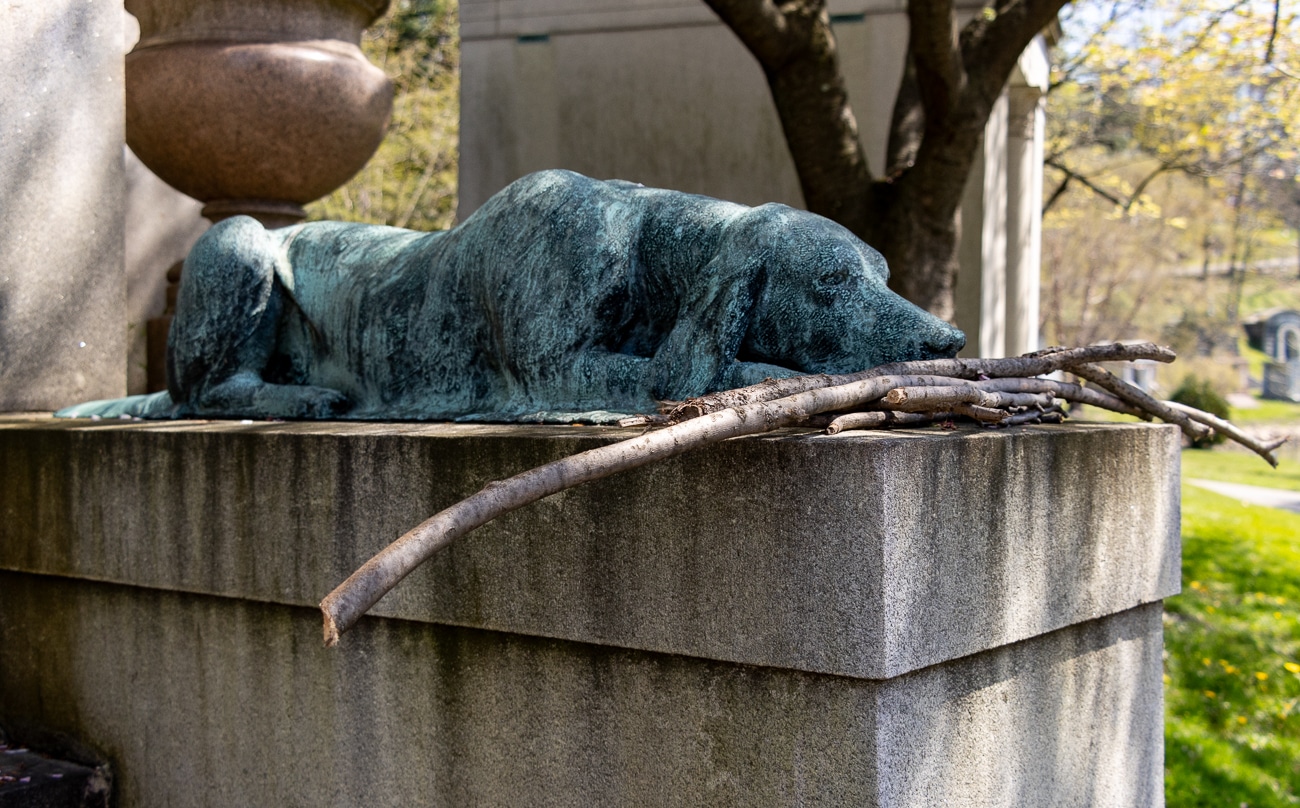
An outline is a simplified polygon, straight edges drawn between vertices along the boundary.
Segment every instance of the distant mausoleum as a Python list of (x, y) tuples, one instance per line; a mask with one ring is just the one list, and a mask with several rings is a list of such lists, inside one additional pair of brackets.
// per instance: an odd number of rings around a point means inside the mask
[(1264, 398), (1279, 399), (1300, 402), (1300, 311), (1289, 309), (1272, 309), (1259, 314), (1243, 324), (1251, 347), (1266, 353), (1270, 359), (1264, 366), (1262, 393)]

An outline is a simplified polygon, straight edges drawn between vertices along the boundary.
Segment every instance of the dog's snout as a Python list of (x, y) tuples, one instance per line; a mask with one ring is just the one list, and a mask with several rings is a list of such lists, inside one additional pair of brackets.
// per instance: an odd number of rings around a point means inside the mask
[(923, 345), (925, 352), (933, 357), (952, 357), (965, 346), (966, 340), (964, 332), (947, 324), (943, 325), (924, 338)]

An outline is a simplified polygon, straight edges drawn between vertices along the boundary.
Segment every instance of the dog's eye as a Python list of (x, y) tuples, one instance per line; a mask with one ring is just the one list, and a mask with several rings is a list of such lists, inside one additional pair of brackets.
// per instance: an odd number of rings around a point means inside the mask
[(840, 285), (847, 281), (849, 277), (849, 271), (847, 267), (840, 266), (829, 270), (821, 274), (818, 280), (819, 284), (826, 286), (835, 286)]

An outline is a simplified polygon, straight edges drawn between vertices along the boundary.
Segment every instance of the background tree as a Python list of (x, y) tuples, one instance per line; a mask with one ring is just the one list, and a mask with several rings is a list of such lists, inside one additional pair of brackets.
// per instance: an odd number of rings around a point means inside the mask
[(1209, 352), (1235, 346), (1249, 272), (1258, 288), (1262, 270), (1281, 256), (1287, 223), (1295, 224), (1293, 203), (1298, 165), (1294, 143), (1300, 123), (1300, 84), (1295, 75), (1300, 24), (1293, 9), (1277, 3), (1204, 0), (1079, 2), (1062, 14), (1063, 35), (1049, 98), (1048, 174), (1057, 179), (1045, 202), (1043, 331), (1051, 341), (1085, 342), (1104, 336), (1174, 340), (1183, 351)]
[(307, 208), (312, 219), (340, 219), (424, 230), (446, 229), (454, 224), (456, 211), (459, 105), (459, 44), (457, 4), (454, 0), (395, 0), (389, 13), (363, 34), (362, 47), (369, 60), (384, 70), (395, 85), (394, 108), (389, 130), (377, 153), (347, 185)]
[(910, 27), (906, 70), (893, 108), (885, 166), (869, 167), (840, 67), (825, 0), (705, 0), (757, 60), (765, 73), (809, 210), (840, 222), (884, 254), (892, 270), (891, 286), (902, 295), (941, 316), (951, 319), (960, 232), (958, 215), (965, 184), (978, 155), (986, 123), (1021, 54), (1037, 34), (1050, 24), (1068, 0), (994, 0), (961, 26), (953, 0), (908, 0), (907, 11)]

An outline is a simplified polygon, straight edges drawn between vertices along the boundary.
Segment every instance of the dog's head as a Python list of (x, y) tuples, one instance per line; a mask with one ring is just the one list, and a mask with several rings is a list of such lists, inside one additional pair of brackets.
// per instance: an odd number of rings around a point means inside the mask
[(745, 361), (760, 361), (805, 372), (849, 373), (891, 362), (954, 356), (965, 344), (965, 334), (894, 293), (887, 287), (888, 269), (882, 256), (840, 225), (822, 217), (781, 205), (766, 205), (746, 213), (742, 239), (759, 263), (747, 328), (736, 358)]

